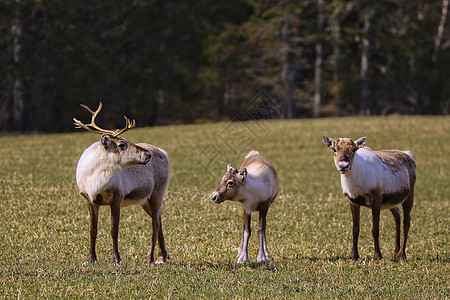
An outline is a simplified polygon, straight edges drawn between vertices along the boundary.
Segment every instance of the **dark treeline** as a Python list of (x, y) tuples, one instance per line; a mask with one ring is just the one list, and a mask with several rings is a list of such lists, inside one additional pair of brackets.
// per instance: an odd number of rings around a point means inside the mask
[(450, 109), (450, 35), (447, 14), (449, 0), (349, 0), (264, 1), (260, 0), (213, 0), (183, 1), (143, 0), (125, 1), (0, 0), (0, 128), (4, 131), (32, 131), (55, 132), (72, 130), (73, 116), (89, 121), (89, 115), (79, 107), (80, 102), (96, 108), (100, 99), (105, 105), (101, 124), (110, 128), (122, 126), (124, 114), (137, 120), (138, 126), (200, 122), (232, 119), (263, 90), (280, 109), (283, 118), (365, 114), (448, 114)]

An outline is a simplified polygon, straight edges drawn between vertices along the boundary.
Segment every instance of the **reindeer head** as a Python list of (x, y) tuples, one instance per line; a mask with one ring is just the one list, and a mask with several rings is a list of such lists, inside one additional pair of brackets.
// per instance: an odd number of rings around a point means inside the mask
[(108, 161), (119, 165), (123, 168), (129, 167), (138, 164), (146, 164), (150, 162), (152, 154), (151, 152), (135, 144), (130, 142), (123, 138), (119, 136), (117, 137), (113, 137), (106, 134), (102, 134), (100, 141), (100, 143), (104, 152), (108, 157)]
[(145, 164), (150, 163), (152, 152), (128, 141), (119, 135), (135, 127), (135, 120), (131, 121), (125, 116), (126, 124), (122, 130), (115, 130), (117, 131), (103, 129), (95, 124), (95, 119), (102, 108), (102, 104), (100, 101), (98, 109), (94, 112), (86, 106), (82, 104), (81, 106), (88, 110), (92, 115), (91, 123), (87, 125), (74, 118), (76, 128), (83, 128), (94, 133), (101, 134), (100, 143), (103, 153), (107, 158), (108, 162), (121, 166), (123, 168), (129, 167), (138, 164)]
[(323, 135), (323, 141), (325, 145), (331, 148), (334, 152), (334, 157), (335, 165), (338, 171), (343, 174), (351, 170), (352, 164), (357, 150), (365, 146), (366, 141), (366, 137), (359, 138), (358, 140), (354, 141), (349, 138), (341, 138), (336, 141)]
[(220, 185), (216, 189), (210, 196), (212, 201), (218, 204), (226, 200), (235, 200), (240, 193), (244, 185), (245, 180), (247, 175), (247, 170), (248, 169), (244, 168), (240, 170), (232, 168), (230, 164), (227, 165), (227, 171), (222, 178)]

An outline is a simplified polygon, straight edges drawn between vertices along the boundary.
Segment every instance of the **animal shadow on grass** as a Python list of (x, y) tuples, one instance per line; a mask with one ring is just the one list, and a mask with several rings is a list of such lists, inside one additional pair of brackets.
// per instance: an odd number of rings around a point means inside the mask
[(416, 261), (420, 262), (424, 261), (429, 262), (435, 262), (450, 263), (450, 256), (448, 255), (439, 256), (441, 255), (436, 255), (432, 257), (420, 257), (409, 259), (408, 257), (406, 261), (410, 260), (413, 261), (413, 260)]
[[(304, 256), (300, 256), (296, 258), (300, 260), (308, 260), (312, 262), (322, 261), (333, 262), (342, 261), (346, 261), (351, 260), (347, 257), (343, 256), (322, 257)], [(287, 261), (287, 258), (286, 259)]]
[[(411, 262), (415, 261), (420, 262), (426, 261), (427, 262), (437, 262), (450, 263), (450, 256), (437, 256), (425, 258), (421, 257), (409, 257), (405, 260), (399, 259), (395, 259), (390, 256), (385, 257), (381, 260), (387, 261), (400, 262), (404, 261), (407, 262)], [(347, 261), (351, 261), (350, 257), (344, 256), (320, 257), (304, 256), (300, 256), (296, 259), (303, 260), (308, 260), (312, 262), (326, 261), (329, 262)], [(362, 262), (369, 262), (374, 261), (372, 255), (368, 255), (360, 258), (355, 263)]]
[(240, 264), (232, 262), (225, 262), (215, 263), (211, 262), (195, 263), (179, 263), (180, 266), (187, 269), (191, 268), (203, 270), (211, 269), (212, 270), (216, 270), (235, 271), (240, 269), (249, 268), (256, 270), (257, 269), (275, 272), (278, 268), (277, 267), (277, 262), (270, 261), (272, 262), (249, 262)]

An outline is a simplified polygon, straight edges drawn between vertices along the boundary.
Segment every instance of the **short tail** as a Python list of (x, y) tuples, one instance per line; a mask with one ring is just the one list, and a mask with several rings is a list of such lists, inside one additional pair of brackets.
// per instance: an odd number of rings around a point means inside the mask
[(260, 153), (258, 151), (254, 150), (251, 151), (247, 154), (245, 158), (249, 158), (251, 156), (256, 155), (260, 155)]
[(413, 158), (413, 156), (411, 152), (409, 151), (402, 151), (405, 153), (412, 158)]

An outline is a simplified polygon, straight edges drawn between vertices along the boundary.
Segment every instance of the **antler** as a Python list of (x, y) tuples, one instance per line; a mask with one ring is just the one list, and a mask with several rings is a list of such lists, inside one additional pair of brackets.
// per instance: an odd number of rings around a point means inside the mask
[(101, 128), (95, 124), (95, 119), (102, 108), (102, 102), (99, 102), (99, 106), (97, 110), (95, 112), (90, 109), (90, 108), (83, 104), (81, 104), (82, 107), (89, 111), (92, 115), (91, 123), (86, 125), (79, 120), (75, 118), (73, 118), (75, 127), (78, 128), (83, 128), (91, 132), (99, 134), (107, 134), (113, 137), (116, 137), (125, 132), (135, 127), (136, 123), (135, 120), (131, 121), (125, 116), (124, 117), (126, 121), (126, 126), (122, 129), (121, 130), (117, 129), (116, 131), (104, 129)]
[(113, 137), (119, 136), (121, 134), (135, 127), (136, 125), (136, 123), (134, 119), (131, 121), (125, 116), (124, 117), (126, 122), (126, 126), (122, 129), (119, 131), (117, 128), (115, 135)]

